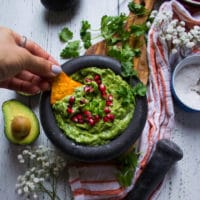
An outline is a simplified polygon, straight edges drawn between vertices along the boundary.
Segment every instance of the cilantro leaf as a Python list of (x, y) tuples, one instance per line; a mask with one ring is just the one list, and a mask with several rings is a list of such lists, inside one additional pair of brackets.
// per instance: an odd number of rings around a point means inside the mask
[(118, 173), (117, 178), (121, 186), (127, 187), (131, 185), (132, 181), (135, 171), (136, 168), (138, 164), (138, 159), (139, 153), (135, 153), (137, 152), (134, 150), (120, 157), (118, 160), (120, 168), (120, 172)]
[[(119, 97), (122, 101), (122, 105), (125, 106), (129, 105), (134, 100), (135, 103), (135, 99), (133, 95), (133, 91), (129, 89), (127, 89), (127, 88), (123, 86), (119, 86), (118, 90), (117, 88), (117, 93)], [(127, 98), (124, 98), (125, 97)]]
[(72, 42), (68, 42), (67, 46), (61, 51), (60, 55), (61, 57), (66, 59), (67, 58), (71, 58), (79, 56), (80, 45), (80, 41), (78, 40), (76, 40)]
[[(110, 16), (104, 15), (101, 19), (101, 34), (104, 39), (110, 44), (114, 44), (119, 41), (127, 39), (129, 35), (127, 31), (124, 28), (124, 26), (127, 20), (127, 16), (124, 14), (122, 13), (118, 16)], [(113, 37), (115, 38), (113, 41)]]
[(66, 27), (64, 27), (59, 34), (59, 37), (62, 42), (66, 42), (72, 39), (73, 37), (73, 33)]
[(131, 32), (134, 36), (138, 37), (145, 34), (148, 30), (147, 26), (145, 25), (147, 24), (144, 24), (140, 25), (133, 25), (130, 27), (131, 31)]
[(137, 53), (138, 56), (138, 50), (136, 50), (136, 54), (135, 53), (134, 49), (132, 49), (127, 43), (125, 46), (121, 47), (114, 46), (110, 46), (108, 50), (108, 55), (116, 59), (121, 63), (122, 71), (122, 76), (127, 77), (133, 76), (137, 75), (136, 71), (133, 68), (133, 58)]
[(84, 44), (84, 48), (86, 49), (90, 47), (91, 45), (91, 34), (88, 30), (92, 27), (91, 26), (87, 20), (83, 20), (82, 23), (80, 32), (80, 36)]
[(136, 15), (141, 16), (149, 14), (149, 12), (143, 5), (137, 4), (133, 2), (129, 2), (128, 6), (129, 10), (135, 14)]
[(140, 83), (137, 84), (133, 89), (133, 93), (134, 95), (145, 96), (146, 92), (146, 90), (147, 90), (145, 85), (144, 84), (140, 82)]

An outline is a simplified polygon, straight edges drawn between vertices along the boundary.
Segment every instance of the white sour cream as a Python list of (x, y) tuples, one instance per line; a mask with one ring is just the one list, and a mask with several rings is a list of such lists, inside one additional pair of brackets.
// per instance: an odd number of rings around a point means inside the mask
[(198, 64), (194, 64), (188, 65), (183, 67), (179, 70), (174, 78), (174, 87), (176, 94), (183, 103), (189, 107), (196, 110), (200, 110), (200, 63)]

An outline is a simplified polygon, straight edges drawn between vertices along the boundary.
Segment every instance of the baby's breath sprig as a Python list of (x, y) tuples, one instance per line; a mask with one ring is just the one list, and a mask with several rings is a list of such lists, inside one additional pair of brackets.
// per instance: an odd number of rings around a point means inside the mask
[(56, 192), (57, 186), (57, 181), (59, 174), (64, 168), (66, 166), (66, 162), (65, 161), (56, 151), (51, 149), (44, 146), (38, 146), (40, 147), (30, 149), (26, 149), (22, 151), (22, 153), (17, 156), (18, 159), (20, 163), (26, 163), (29, 168), (28, 169), (23, 175), (18, 176), (16, 186), (16, 190), (17, 194), (22, 196), (27, 200), (31, 198), (36, 199), (38, 199), (39, 194), (42, 193), (46, 193), (51, 200), (61, 200), (57, 194)]
[(183, 21), (179, 19), (174, 18), (173, 12), (170, 10), (167, 11), (159, 12), (154, 21), (156, 31), (158, 32), (158, 37), (159, 35), (160, 40), (166, 43), (168, 50), (169, 57), (173, 57), (173, 55), (177, 54), (181, 58), (185, 57), (191, 53), (192, 53), (193, 48), (198, 48), (200, 45), (200, 26), (196, 25), (189, 27), (187, 26), (186, 22)]

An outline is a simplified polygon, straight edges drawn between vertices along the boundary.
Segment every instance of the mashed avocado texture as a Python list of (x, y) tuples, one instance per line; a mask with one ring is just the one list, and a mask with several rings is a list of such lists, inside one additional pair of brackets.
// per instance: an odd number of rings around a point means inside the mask
[(109, 69), (102, 69), (94, 67), (86, 68), (79, 71), (72, 75), (73, 79), (82, 83), (82, 85), (75, 90), (73, 94), (65, 97), (61, 100), (52, 105), (53, 111), (59, 128), (71, 139), (80, 144), (93, 146), (105, 144), (119, 135), (125, 130), (133, 116), (135, 105), (135, 98), (132, 91), (132, 87), (118, 75)]

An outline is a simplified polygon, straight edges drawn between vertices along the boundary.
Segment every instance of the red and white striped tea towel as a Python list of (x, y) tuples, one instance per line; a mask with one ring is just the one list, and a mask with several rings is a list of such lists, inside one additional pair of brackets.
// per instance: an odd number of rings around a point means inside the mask
[[(160, 28), (157, 29), (158, 25), (154, 22), (149, 32), (148, 39), (148, 55), (150, 72), (148, 89), (147, 93), (148, 101), (148, 115), (146, 124), (142, 134), (140, 148), (141, 155), (139, 165), (135, 177), (131, 186), (127, 188), (122, 188), (116, 179), (117, 166), (111, 163), (92, 164), (84, 163), (74, 165), (69, 168), (69, 181), (73, 195), (75, 200), (119, 200), (124, 198), (129, 191), (133, 188), (137, 176), (139, 176), (151, 155), (153, 145), (160, 139), (170, 137), (173, 128), (174, 118), (174, 112), (170, 88), (170, 82), (171, 74), (170, 61), (169, 59), (170, 55), (165, 41), (161, 40), (159, 36), (159, 32)], [(200, 22), (191, 16), (187, 10), (182, 5), (176, 1), (170, 1), (172, 2), (163, 3), (156, 18), (159, 22), (163, 16), (163, 12), (169, 13), (170, 11), (174, 17), (184, 21), (189, 25), (200, 24)], [(160, 192), (155, 192), (151, 199), (156, 199), (159, 193)]]

